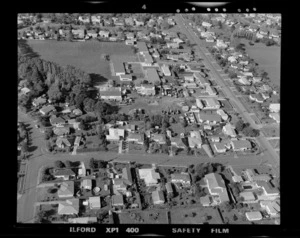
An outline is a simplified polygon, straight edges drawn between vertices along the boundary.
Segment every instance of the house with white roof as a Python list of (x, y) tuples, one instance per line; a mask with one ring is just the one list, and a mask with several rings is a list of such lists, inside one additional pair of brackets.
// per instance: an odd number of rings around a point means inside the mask
[(159, 180), (160, 180), (160, 177), (159, 173), (155, 172), (155, 170), (153, 169), (139, 169), (139, 177), (145, 181), (146, 186), (153, 186), (157, 185)]
[(112, 141), (118, 141), (122, 138), (124, 138), (125, 132), (125, 130), (124, 129), (114, 128), (109, 128), (109, 133), (110, 134), (106, 135), (106, 139)]
[(171, 76), (171, 72), (170, 71), (169, 66), (164, 64), (164, 65), (161, 66), (161, 68), (163, 72), (164, 75), (167, 76)]
[(247, 140), (232, 140), (231, 143), (232, 147), (234, 151), (243, 151), (248, 150), (252, 148), (251, 143)]
[(202, 100), (205, 102), (205, 106), (204, 109), (218, 109), (220, 108), (220, 104), (219, 101), (213, 98), (206, 98)]
[(222, 132), (226, 135), (230, 136), (231, 137), (236, 137), (236, 133), (234, 127), (229, 123), (228, 123), (222, 128)]
[(280, 110), (280, 103), (272, 103), (269, 105), (269, 109), (271, 112), (278, 113)]

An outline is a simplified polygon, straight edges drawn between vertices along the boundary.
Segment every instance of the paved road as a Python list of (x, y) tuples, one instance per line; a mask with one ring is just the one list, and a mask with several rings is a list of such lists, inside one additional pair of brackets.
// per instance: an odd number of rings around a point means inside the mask
[[(244, 117), (245, 121), (249, 122), (252, 127), (256, 129), (260, 129), (260, 127), (256, 125), (254, 120), (253, 120), (239, 100), (230, 89), (225, 83), (223, 78), (219, 74), (224, 74), (220, 67), (217, 63), (213, 63), (207, 58), (210, 54), (206, 48), (201, 46), (201, 42), (195, 33), (192, 29), (186, 26), (182, 15), (177, 15), (176, 19), (178, 26), (185, 31), (187, 36), (191, 42), (197, 43), (198, 49), (202, 54), (203, 59), (205, 60), (204, 63), (210, 71), (216, 80), (218, 80), (220, 86), (222, 87), (224, 95), (232, 101), (233, 101), (236, 108), (243, 117)], [(263, 135), (260, 135), (257, 139), (261, 146), (267, 150), (263, 152), (269, 154), (269, 162), (273, 164), (277, 167), (279, 166), (279, 156), (278, 154)]]

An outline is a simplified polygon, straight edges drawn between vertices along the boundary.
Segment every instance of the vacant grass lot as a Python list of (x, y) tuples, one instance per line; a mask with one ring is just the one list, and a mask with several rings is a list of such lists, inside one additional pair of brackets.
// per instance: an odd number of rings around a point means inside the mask
[[(220, 217), (217, 211), (212, 208), (194, 207), (192, 208), (183, 208), (175, 209), (171, 210), (171, 224), (201, 224), (205, 222), (207, 222), (210, 224), (222, 224), (221, 218)], [(208, 220), (205, 219), (207, 218)]]
[(280, 139), (271, 139), (273, 140), (269, 140), (269, 142), (273, 148), (278, 149), (279, 149), (280, 143)]
[(134, 55), (133, 51), (131, 46), (128, 46), (123, 43), (115, 42), (100, 42), (96, 41), (76, 42), (59, 41), (51, 40), (46, 40), (42, 41), (36, 40), (28, 40), (28, 45), (32, 48), (34, 52), (38, 53), (42, 59), (55, 62), (63, 66), (70, 65), (74, 66), (83, 70), (91, 74), (99, 74), (108, 80), (111, 76), (110, 68), (108, 61), (102, 58), (103, 54), (116, 55), (120, 58), (124, 59), (127, 57), (133, 57)]
[(259, 66), (267, 72), (272, 82), (277, 85), (280, 86), (280, 56), (281, 58), (280, 51), (280, 47), (276, 46), (265, 46), (264, 44), (258, 43), (260, 44), (255, 44), (254, 46), (250, 46), (246, 43), (246, 52), (249, 54), (250, 58), (254, 59), (259, 65)]
[(279, 132), (279, 128), (274, 126), (275, 127), (266, 127), (262, 128), (262, 130), (266, 137), (278, 137), (280, 136)]

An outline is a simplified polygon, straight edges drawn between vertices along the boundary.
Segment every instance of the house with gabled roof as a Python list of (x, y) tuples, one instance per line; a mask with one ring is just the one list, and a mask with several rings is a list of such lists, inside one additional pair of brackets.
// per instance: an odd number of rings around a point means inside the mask
[(55, 169), (54, 173), (54, 177), (58, 179), (61, 178), (65, 180), (68, 180), (75, 177), (76, 175), (74, 171), (70, 169)]
[(61, 198), (69, 198), (74, 196), (74, 182), (72, 181), (63, 181), (65, 182), (61, 183), (57, 193), (58, 193), (58, 197)]
[(229, 123), (227, 123), (222, 129), (222, 130), (224, 134), (229, 136), (232, 137), (236, 137), (236, 135), (235, 128)]
[(92, 196), (94, 197), (89, 197), (89, 201), (88, 199), (90, 209), (100, 209), (101, 207), (101, 205), (100, 196)]
[(59, 215), (77, 215), (79, 211), (79, 199), (74, 198), (72, 199), (68, 199), (64, 201), (59, 201), (58, 212)]
[(231, 141), (232, 149), (235, 151), (243, 151), (251, 149), (251, 147), (252, 147), (250, 142), (247, 140), (233, 140)]
[(34, 107), (35, 105), (36, 107), (42, 105), (46, 104), (47, 100), (47, 99), (43, 97), (38, 97), (40, 98), (35, 98), (32, 103)]
[(115, 207), (122, 207), (124, 206), (124, 202), (123, 195), (113, 195), (112, 198), (112, 206)]
[(42, 115), (46, 115), (51, 112), (54, 111), (56, 111), (55, 107), (52, 105), (48, 105), (43, 107), (39, 110)]
[(171, 182), (174, 183), (179, 183), (186, 187), (189, 187), (191, 184), (191, 178), (189, 174), (187, 173), (173, 173), (175, 174), (171, 174)]
[(139, 177), (145, 181), (146, 186), (151, 186), (156, 185), (158, 184), (158, 180), (160, 180), (160, 174), (154, 171), (156, 170), (153, 169), (139, 169)]
[(157, 191), (159, 190), (156, 190), (152, 192), (152, 200), (154, 205), (158, 205), (166, 203), (165, 202), (165, 200), (163, 192), (161, 190)]
[(61, 136), (58, 136), (56, 142), (56, 146), (57, 144), (58, 148), (61, 148), (70, 147), (71, 145), (70, 141), (66, 138)]
[(54, 134), (59, 136), (68, 135), (70, 132), (70, 128), (68, 127), (57, 127), (53, 129)]

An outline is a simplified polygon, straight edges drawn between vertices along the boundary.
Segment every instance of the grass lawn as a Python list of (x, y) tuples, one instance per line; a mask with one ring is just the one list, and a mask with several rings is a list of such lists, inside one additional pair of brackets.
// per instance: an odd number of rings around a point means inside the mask
[(127, 57), (131, 57), (135, 55), (134, 54), (131, 46), (128, 46), (123, 43), (115, 42), (100, 42), (96, 41), (76, 42), (59, 41), (51, 40), (46, 40), (42, 41), (36, 40), (28, 40), (27, 42), (34, 52), (38, 53), (40, 56), (40, 58), (57, 63), (63, 66), (70, 65), (74, 66), (83, 70), (88, 73), (93, 74), (98, 74), (102, 76), (106, 79), (110, 79), (111, 75), (109, 64), (109, 62), (103, 59), (102, 56), (103, 54), (114, 55), (118, 55), (118, 59), (120, 57), (127, 60)]
[[(128, 212), (124, 212), (119, 214), (120, 224), (168, 224), (167, 215), (167, 214), (166, 210), (153, 210), (153, 209), (150, 211), (146, 211)], [(143, 223), (142, 221), (138, 221), (130, 217), (130, 213), (135, 213), (140, 215), (141, 219), (143, 219)], [(160, 214), (158, 215), (156, 220), (152, 219), (150, 214), (154, 214), (156, 213)]]
[(232, 106), (228, 100), (222, 100), (220, 101), (223, 105), (222, 109), (226, 111), (226, 112), (233, 111), (233, 107)]
[(260, 122), (258, 118), (254, 115), (251, 115), (251, 118), (254, 120), (255, 124), (260, 124)]
[(171, 210), (171, 224), (202, 224), (207, 221), (204, 217), (209, 216), (210, 219), (207, 222), (210, 224), (222, 224), (221, 218), (220, 217), (217, 211), (212, 208), (192, 207), (194, 208), (180, 208)]
[(268, 74), (272, 82), (277, 85), (280, 86), (280, 47), (276, 46), (266, 46), (262, 43), (258, 43), (253, 46), (249, 46), (249, 44), (245, 44), (246, 46), (246, 52), (249, 54), (250, 58), (254, 59), (259, 65), (259, 67), (265, 70)]
[(261, 129), (266, 136), (267, 137), (278, 137), (280, 136), (279, 132), (279, 128), (275, 127), (264, 127)]
[(271, 139), (273, 140), (269, 140), (269, 142), (273, 148), (278, 149), (279, 149), (280, 143), (280, 139)]
[(48, 189), (53, 187), (41, 187), (37, 189), (37, 201), (41, 201), (39, 202), (46, 201), (57, 200), (59, 199), (57, 193), (58, 192), (50, 193), (49, 194)]

